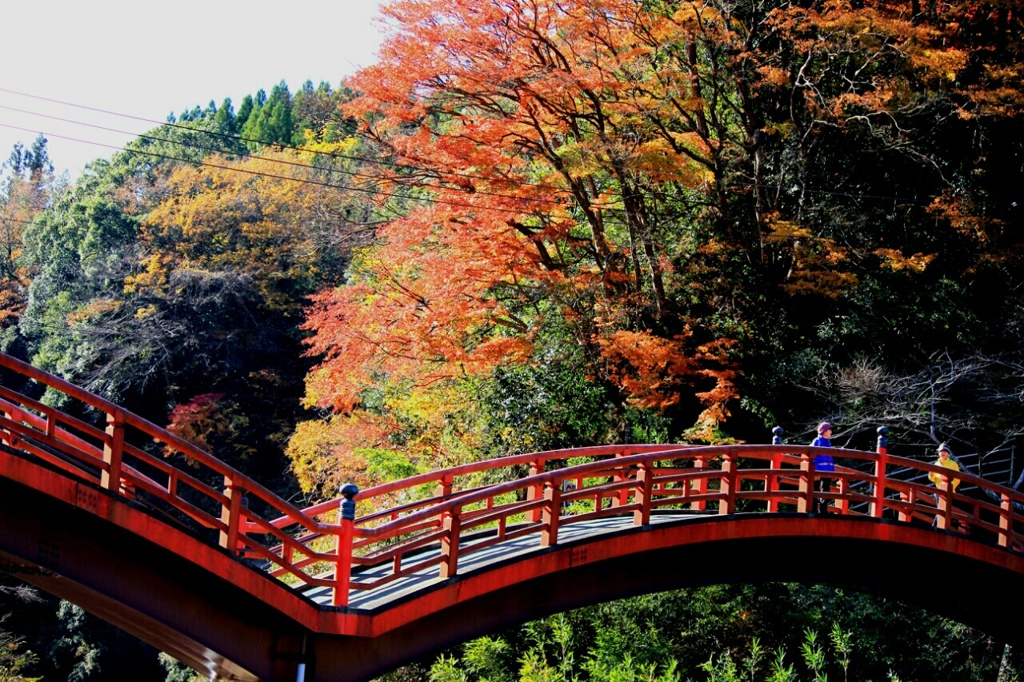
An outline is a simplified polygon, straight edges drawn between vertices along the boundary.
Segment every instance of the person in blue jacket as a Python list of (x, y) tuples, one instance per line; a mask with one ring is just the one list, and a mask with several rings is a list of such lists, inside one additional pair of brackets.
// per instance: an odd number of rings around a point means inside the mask
[[(817, 429), (817, 437), (812, 441), (811, 446), (831, 448), (832, 425), (828, 422), (822, 422)], [(831, 472), (835, 470), (833, 458), (826, 454), (816, 454), (814, 458), (814, 467), (816, 472)], [(828, 504), (826, 499), (816, 499), (814, 505), (814, 511), (818, 513), (828, 513)], [(830, 490), (831, 485), (831, 479), (823, 478), (818, 478), (817, 489), (822, 492)]]

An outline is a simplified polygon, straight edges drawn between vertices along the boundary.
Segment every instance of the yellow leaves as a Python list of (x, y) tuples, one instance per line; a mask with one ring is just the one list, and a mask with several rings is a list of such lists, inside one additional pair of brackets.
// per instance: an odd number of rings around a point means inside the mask
[(794, 272), (792, 278), (783, 285), (784, 289), (792, 296), (817, 296), (833, 300), (837, 299), (847, 291), (857, 285), (859, 279), (852, 273), (817, 270), (802, 270)]
[(765, 242), (771, 244), (789, 243), (801, 239), (808, 239), (813, 236), (812, 232), (807, 228), (795, 222), (775, 219), (769, 223), (769, 228), (770, 232), (765, 236)]
[(305, 141), (302, 146), (301, 158), (309, 162), (318, 154), (329, 155), (351, 155), (357, 152), (359, 141), (357, 137), (351, 136), (340, 140), (330, 141), (318, 141), (314, 131), (306, 129), (304, 133)]
[(147, 305), (137, 309), (134, 317), (138, 320), (144, 320), (159, 312), (159, 308), (155, 305)]
[(952, 47), (948, 47), (944, 49), (935, 49), (927, 48), (911, 55), (912, 64), (932, 74), (935, 79), (951, 83), (955, 81), (959, 72), (967, 65), (969, 55), (966, 51)]
[(328, 420), (313, 420), (299, 423), (288, 442), (286, 454), (292, 463), (291, 468), (303, 490), (308, 493), (318, 493), (323, 497), (335, 496), (342, 485), (352, 482), (364, 489), (373, 484), (366, 472), (366, 459), (354, 452), (358, 447), (383, 447), (387, 445), (386, 426), (371, 415), (359, 414), (350, 416), (336, 415)]
[(167, 284), (167, 277), (170, 257), (159, 253), (154, 253), (141, 260), (143, 271), (137, 274), (127, 276), (124, 281), (124, 292), (128, 294), (135, 293), (145, 290), (156, 291), (163, 291)]
[(478, 456), (482, 434), (477, 428), (479, 407), (474, 380), (460, 380), (440, 382), (426, 387), (417, 387), (406, 381), (390, 381), (379, 376), (374, 389), (375, 397), (372, 409), (361, 409), (299, 424), (287, 447), (286, 453), (304, 491), (330, 495), (343, 483), (354, 482), (362, 488), (383, 482), (398, 470), (421, 468), (435, 469), (469, 461)]

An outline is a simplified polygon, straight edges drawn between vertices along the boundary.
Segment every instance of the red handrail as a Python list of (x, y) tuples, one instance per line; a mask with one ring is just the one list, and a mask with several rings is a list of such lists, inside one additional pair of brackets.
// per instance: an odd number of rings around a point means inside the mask
[[(971, 474), (877, 452), (833, 449), (828, 452), (840, 463), (833, 472), (816, 472), (813, 456), (821, 450), (808, 446), (758, 445), (703, 446), (681, 445), (616, 445), (523, 454), (458, 466), (376, 486), (303, 509), (297, 508), (209, 454), (153, 424), (71, 384), (1, 353), (0, 366), (59, 391), (105, 415), (106, 429), (93, 426), (4, 386), (0, 388), (0, 443), (43, 461), (64, 474), (138, 501), (161, 505), (218, 534), (220, 546), (239, 557), (268, 561), (268, 573), (302, 586), (331, 588), (335, 605), (347, 606), (351, 592), (369, 590), (429, 568), (442, 578), (456, 576), (465, 558), (502, 542), (533, 536), (541, 546), (557, 545), (564, 528), (615, 516), (638, 526), (706, 514), (811, 513), (820, 499), (837, 515), (933, 522), (940, 531), (968, 527), (978, 540), (1017, 552), (1024, 550), (1024, 495)], [(145, 448), (154, 442), (183, 457), (183, 467)], [(948, 483), (955, 475), (962, 491), (973, 488), (981, 496), (952, 492)], [(945, 481), (939, 488), (920, 481), (935, 472)], [(827, 479), (828, 490), (817, 490), (818, 479)], [(355, 501), (363, 508), (361, 517), (354, 514)], [(484, 475), (498, 482), (480, 483)], [(562, 462), (583, 459), (568, 467)], [(270, 510), (263, 516), (253, 507)]]

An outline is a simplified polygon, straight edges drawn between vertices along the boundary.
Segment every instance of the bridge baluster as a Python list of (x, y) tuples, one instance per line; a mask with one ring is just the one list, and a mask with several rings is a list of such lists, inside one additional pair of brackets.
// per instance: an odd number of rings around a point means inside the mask
[(641, 462), (638, 466), (636, 477), (636, 498), (639, 508), (634, 511), (634, 525), (641, 526), (649, 525), (652, 505), (654, 473), (650, 464), (646, 462)]
[(936, 527), (940, 530), (945, 530), (951, 527), (952, 512), (951, 495), (951, 478), (940, 472), (941, 482), (938, 487), (937, 502), (938, 513), (936, 517)]
[(342, 487), (340, 492), (343, 499), (340, 505), (340, 515), (335, 564), (335, 584), (332, 601), (334, 606), (348, 606), (349, 592), (351, 580), (352, 552), (356, 508), (355, 497), (359, 491), (358, 487), (354, 484), (349, 483)]
[(121, 485), (122, 462), (125, 436), (125, 415), (120, 409), (107, 414), (107, 423), (106, 432), (109, 437), (104, 443), (104, 452), (103, 456), (106, 466), (101, 474), (101, 485), (105, 490), (118, 491)]
[(453, 477), (451, 474), (445, 474), (440, 480), (435, 489), (435, 497), (445, 499), (452, 493)]
[(888, 466), (887, 443), (888, 427), (880, 426), (877, 430), (878, 435), (877, 448), (878, 458), (875, 463), (874, 482), (874, 500), (872, 504), (872, 517), (881, 518), (884, 512), (885, 504), (886, 479)]
[(446, 511), (442, 517), (442, 524), (443, 534), (441, 540), (441, 551), (440, 578), (445, 579), (455, 576), (457, 570), (461, 525), (461, 507), (454, 507), (450, 512)]
[(806, 453), (801, 455), (800, 472), (798, 487), (797, 513), (809, 513), (814, 507), (814, 502), (813, 497), (814, 491), (813, 478), (814, 474), (813, 459)]
[[(768, 513), (774, 513), (779, 511), (779, 501), (777, 495), (779, 483), (777, 474), (769, 474), (766, 479), (766, 492), (768, 496), (768, 500), (767, 509)], [(772, 442), (773, 445), (782, 445), (784, 429), (780, 426), (776, 426), (772, 430), (773, 435)], [(783, 458), (782, 453), (776, 453), (772, 455), (770, 466), (772, 470), (777, 470), (781, 469)]]
[[(536, 476), (545, 471), (545, 464), (544, 459), (530, 462), (529, 476)], [(543, 484), (537, 484), (530, 487), (527, 491), (527, 500), (533, 500), (539, 499), (543, 493)], [(530, 512), (530, 520), (535, 523), (541, 521), (542, 513), (540, 509), (535, 509)]]
[[(706, 508), (706, 502), (704, 498), (708, 490), (708, 476), (702, 476), (697, 479), (695, 485), (688, 483), (689, 492), (695, 492), (700, 499), (691, 503), (691, 510), (704, 511)], [(699, 471), (706, 469), (708, 462), (705, 456), (700, 456), (694, 459), (693, 465), (694, 469)]]
[(557, 544), (559, 522), (561, 490), (559, 485), (554, 481), (549, 480), (544, 483), (544, 494), (545, 504), (542, 508), (541, 520), (542, 524), (541, 537), (541, 545), (545, 547)]
[(738, 486), (737, 473), (738, 469), (735, 455), (728, 451), (723, 457), (721, 469), (722, 473), (721, 484), (721, 490), (724, 495), (724, 499), (719, 502), (718, 514), (730, 514), (735, 512), (736, 504), (736, 494)]
[(1001, 498), (999, 522), (998, 545), (1002, 547), (1010, 547), (1010, 537), (1012, 530), (1012, 512), (1013, 508), (1011, 499), (1006, 493), (1002, 493)]
[(231, 477), (225, 476), (224, 481), (224, 493), (227, 499), (227, 504), (222, 505), (220, 521), (225, 524), (225, 529), (220, 531), (219, 540), (219, 545), (233, 553), (238, 551), (238, 539), (241, 511), (242, 491), (235, 483)]

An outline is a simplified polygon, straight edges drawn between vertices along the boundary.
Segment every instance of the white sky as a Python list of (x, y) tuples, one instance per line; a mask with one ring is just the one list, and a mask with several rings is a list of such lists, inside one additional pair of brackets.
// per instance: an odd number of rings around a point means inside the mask
[[(380, 39), (378, 0), (294, 0), (287, 2), (224, 0), (179, 0), (167, 3), (120, 0), (32, 0), (4, 2), (2, 17), (4, 65), (0, 67), (0, 163), (6, 161), (16, 141), (29, 147), (40, 131), (47, 136), (49, 155), (58, 173), (69, 169), (73, 181), (91, 159), (108, 158), (130, 139), (154, 127), (153, 123), (89, 110), (85, 107), (163, 123), (168, 115), (230, 97), (236, 110), (244, 96), (285, 81), (294, 94), (306, 80), (338, 87), (342, 78), (375, 61)], [(127, 132), (116, 133), (78, 124), (84, 123)], [(78, 106), (69, 106), (38, 98), (56, 100)]]

